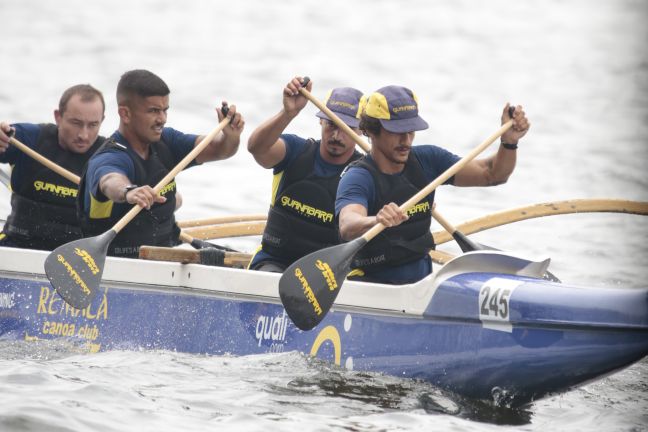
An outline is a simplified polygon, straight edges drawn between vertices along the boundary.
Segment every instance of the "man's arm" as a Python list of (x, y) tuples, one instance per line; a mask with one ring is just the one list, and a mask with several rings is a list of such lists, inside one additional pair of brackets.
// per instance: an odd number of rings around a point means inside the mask
[(362, 235), (374, 225), (376, 224), (376, 217), (371, 217), (367, 216), (367, 208), (359, 204), (349, 204), (341, 209), (339, 216), (339, 228), (340, 236), (343, 240), (348, 241), (352, 240)]
[(399, 225), (403, 222), (408, 219), (407, 215), (401, 212), (399, 206), (392, 202), (383, 206), (376, 216), (367, 216), (367, 209), (363, 206), (359, 204), (349, 204), (341, 209), (339, 219), (339, 229), (341, 238), (346, 241), (352, 240), (362, 235), (379, 222), (386, 227), (391, 227)]
[[(244, 128), (245, 123), (243, 117), (236, 110), (236, 105), (231, 105), (226, 117), (230, 119), (229, 123), (196, 158), (196, 163), (226, 159), (232, 156), (237, 152), (240, 141), (240, 136)], [(222, 113), (221, 109), (216, 109), (219, 122), (226, 118)], [(205, 137), (200, 135), (193, 144), (196, 145)], [(223, 101), (223, 106), (227, 106), (227, 102)]]
[(362, 235), (377, 223), (381, 223), (388, 227), (400, 225), (407, 217), (394, 202), (386, 205), (374, 216), (368, 216), (368, 210), (375, 191), (371, 174), (363, 168), (351, 168), (341, 177), (336, 196), (336, 211), (338, 215), (339, 230), (341, 238), (346, 241), (354, 239)]
[[(290, 122), (295, 118), (308, 102), (306, 98), (299, 93), (299, 89), (302, 81), (302, 77), (294, 77), (286, 86), (283, 91), (283, 107), (281, 111), (263, 123), (253, 131), (248, 141), (248, 150), (262, 167), (266, 168), (270, 168), (274, 167), (282, 161), (286, 154), (286, 144), (280, 137), (283, 132)], [(307, 91), (312, 88), (312, 80), (306, 86)]]
[[(517, 151), (513, 149), (508, 149), (501, 145), (496, 153), (490, 157), (471, 161), (455, 175), (454, 186), (492, 186), (506, 183), (515, 168)], [(530, 124), (521, 106), (516, 106), (513, 116), (514, 123), (512, 127), (502, 135), (501, 140), (502, 144), (517, 145), (519, 141), (528, 131)], [(511, 119), (508, 114), (509, 104), (507, 104), (502, 114), (502, 124)]]
[(116, 203), (121, 203), (136, 204), (143, 208), (150, 209), (154, 203), (162, 203), (166, 201), (165, 197), (156, 194), (151, 186), (146, 185), (137, 187), (128, 191), (127, 186), (131, 185), (131, 182), (127, 176), (121, 173), (116, 172), (112, 172), (102, 176), (99, 181), (99, 189), (104, 196)]
[(92, 157), (89, 161), (86, 175), (87, 191), (99, 201), (111, 200), (116, 203), (122, 203), (137, 204), (144, 208), (149, 208), (155, 202), (165, 202), (166, 198), (154, 194), (152, 189), (149, 185), (142, 186), (138, 185), (135, 189), (127, 190), (127, 186), (133, 185), (128, 175), (134, 176), (134, 167), (130, 158), (125, 152), (116, 151), (98, 154)]
[(13, 164), (17, 162), (18, 158), (32, 159), (17, 148), (10, 145), (9, 140), (13, 130), (14, 138), (20, 141), (28, 147), (34, 149), (37, 143), (38, 137), (40, 133), (40, 127), (38, 124), (26, 123), (17, 123), (12, 125), (7, 122), (0, 122), (0, 161), (4, 163), (9, 163)]

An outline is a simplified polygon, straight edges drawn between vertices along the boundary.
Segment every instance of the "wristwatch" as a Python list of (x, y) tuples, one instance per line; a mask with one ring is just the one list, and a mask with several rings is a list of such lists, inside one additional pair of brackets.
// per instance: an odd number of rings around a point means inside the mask
[(134, 189), (138, 188), (138, 186), (133, 184), (128, 184), (130, 185), (125, 186), (123, 190), (123, 201), (126, 202), (128, 202), (127, 201), (126, 197), (128, 192)]

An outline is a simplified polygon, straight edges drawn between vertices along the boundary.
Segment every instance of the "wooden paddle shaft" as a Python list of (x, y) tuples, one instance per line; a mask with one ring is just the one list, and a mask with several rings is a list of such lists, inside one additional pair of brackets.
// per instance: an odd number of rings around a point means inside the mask
[[(513, 120), (509, 120), (499, 129), (482, 143), (473, 149), (470, 153), (459, 160), (433, 181), (400, 206), (400, 210), (404, 213), (429, 194), (464, 167), (468, 163), (487, 148), (491, 144), (509, 129), (513, 126)], [(374, 226), (362, 236), (367, 242), (372, 239), (386, 228), (383, 224), (379, 223)]]
[(239, 236), (249, 236), (262, 234), (265, 228), (266, 223), (263, 219), (258, 221), (240, 222), (219, 224), (219, 225), (197, 227), (184, 229), (183, 232), (189, 235), (203, 240)]
[[(612, 212), (643, 215), (648, 215), (648, 202), (644, 202), (615, 199), (575, 199), (569, 200), (533, 204), (501, 211), (460, 223), (456, 228), (465, 234), (470, 234), (496, 227), (524, 220), (546, 216), (579, 213), (604, 212)], [(434, 231), (433, 235), (435, 243), (438, 245), (452, 240), (452, 236), (444, 231)]]
[[(26, 154), (39, 162), (48, 168), (60, 175), (76, 184), (79, 184), (80, 178), (71, 172), (41, 155), (30, 148), (15, 138), (11, 137), (10, 142)], [(190, 243), (194, 239), (182, 231), (179, 237), (182, 242)], [(220, 220), (240, 220), (247, 216), (234, 216), (232, 217), (224, 217)], [(258, 218), (266, 216), (260, 214)]]
[(185, 232), (183, 231), (181, 231), (179, 235), (179, 238), (182, 242), (190, 244), (194, 239), (194, 238)]
[[(185, 264), (193, 263), (198, 264), (203, 264), (201, 257), (201, 251), (193, 249), (172, 248), (148, 246), (141, 246), (139, 252), (139, 258), (148, 260), (177, 262)], [(231, 267), (246, 268), (251, 258), (251, 254), (236, 252), (224, 252), (223, 266)]]
[(80, 181), (80, 177), (76, 175), (57, 164), (51, 161), (29, 147), (18, 140), (10, 136), (9, 142), (23, 152), (43, 165), (48, 168), (70, 181), (78, 185)]
[(438, 250), (430, 250), (429, 254), (431, 258), (434, 263), (442, 265), (446, 263), (452, 259), (456, 256), (450, 253)]
[(370, 152), (370, 145), (365, 141), (324, 104), (316, 98), (307, 90), (303, 87), (300, 87), (299, 92), (315, 105), (324, 113), (341, 129), (359, 145), (366, 153)]
[[(212, 130), (209, 134), (202, 139), (200, 143), (175, 166), (153, 189), (156, 194), (192, 161), (201, 153), (204, 148), (208, 146), (215, 137), (226, 127), (229, 122), (229, 118), (226, 117), (221, 121), (217, 127)], [(111, 229), (118, 233), (143, 209), (138, 205), (134, 205), (132, 209), (117, 222)]]
[(267, 214), (252, 214), (250, 215), (241, 215), (225, 216), (201, 219), (181, 221), (177, 223), (180, 228), (201, 227), (199, 226), (217, 225), (227, 223), (237, 222), (256, 221), (262, 221), (267, 219)]
[[(337, 126), (345, 131), (365, 152), (369, 153), (371, 148), (368, 143), (351, 129), (333, 112), (329, 109), (309, 92), (309, 91), (302, 87), (300, 90), (301, 93), (325, 113)], [(432, 215), (444, 228), (448, 233), (453, 234), (456, 232), (456, 228), (453, 227), (451, 223), (444, 218), (434, 209), (432, 211)], [(305, 78), (305, 82), (309, 78)]]
[(451, 234), (451, 235), (457, 231), (457, 227), (456, 229), (452, 224), (436, 211), (436, 209), (432, 209), (432, 215), (437, 222), (444, 228), (447, 233)]

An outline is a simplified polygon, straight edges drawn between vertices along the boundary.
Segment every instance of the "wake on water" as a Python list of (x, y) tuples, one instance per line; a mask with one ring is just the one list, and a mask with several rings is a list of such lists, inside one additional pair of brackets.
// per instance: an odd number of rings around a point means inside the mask
[[(420, 427), (433, 430), (468, 429), (477, 421), (486, 426), (533, 428), (538, 422), (547, 422), (556, 412), (551, 402), (541, 402), (519, 409), (496, 407), (491, 403), (465, 399), (421, 381), (365, 372), (345, 370), (325, 362), (294, 352), (237, 357), (196, 355), (165, 351), (113, 351), (95, 354), (80, 354), (80, 347), (61, 338), (53, 341), (17, 342), (0, 342), (0, 425), (7, 430), (84, 430), (91, 427), (101, 430), (204, 430), (208, 426), (236, 430), (322, 430), (390, 430), (392, 426), (402, 430), (416, 430)], [(625, 411), (634, 405), (638, 408), (648, 403), (648, 383), (645, 379), (648, 364), (646, 360), (613, 377), (557, 397), (560, 405), (568, 404), (582, 412), (585, 404), (596, 405), (587, 409), (595, 413), (597, 404), (621, 404)], [(637, 412), (636, 419), (624, 417), (624, 427), (648, 421), (648, 415)], [(623, 398), (628, 386), (645, 397)], [(609, 417), (604, 424), (611, 424)]]

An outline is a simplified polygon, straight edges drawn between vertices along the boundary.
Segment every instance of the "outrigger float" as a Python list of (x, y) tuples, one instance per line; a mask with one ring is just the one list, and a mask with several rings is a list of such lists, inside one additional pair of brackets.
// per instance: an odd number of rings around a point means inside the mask
[(300, 331), (288, 317), (278, 297), (279, 274), (204, 265), (108, 258), (98, 294), (87, 308), (78, 311), (65, 303), (52, 287), (42, 268), (48, 252), (0, 248), (0, 340), (66, 339), (93, 352), (116, 349), (164, 349), (190, 353), (246, 355), (258, 353), (300, 351), (350, 369), (372, 371), (424, 380), (461, 395), (515, 408), (547, 395), (561, 392), (624, 368), (648, 355), (648, 289), (597, 288), (572, 286), (542, 279), (549, 260), (535, 262), (494, 251), (471, 252), (453, 259), (434, 274), (415, 284), (396, 286), (348, 281), (325, 319), (312, 331)]

